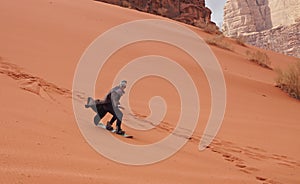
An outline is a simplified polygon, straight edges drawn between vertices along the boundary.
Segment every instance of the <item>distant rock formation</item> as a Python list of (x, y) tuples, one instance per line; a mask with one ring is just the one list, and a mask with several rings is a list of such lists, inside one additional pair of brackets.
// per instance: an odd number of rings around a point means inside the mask
[(182, 22), (202, 28), (209, 26), (207, 25), (213, 26), (217, 29), (216, 23), (211, 22), (211, 10), (205, 6), (205, 0), (95, 0), (99, 1), (117, 5), (134, 9), (141, 11), (166, 17)]
[(299, 23), (300, 19), (300, 1), (298, 0), (269, 0), (269, 6), (271, 10), (271, 18), (273, 25), (273, 27), (276, 27), (282, 25), (289, 25), (294, 24), (298, 21)]
[(224, 20), (222, 28), (224, 35), (231, 37), (243, 37), (247, 43), (266, 49), (272, 50), (278, 52), (288, 55), (300, 58), (300, 0), (227, 0), (224, 9)]
[(258, 47), (267, 49), (272, 50), (279, 53), (283, 53), (283, 54), (300, 58), (300, 23), (296, 23), (288, 26), (280, 26), (273, 28), (272, 29), (259, 32), (250, 33), (245, 35), (244, 36), (249, 44), (254, 45)]

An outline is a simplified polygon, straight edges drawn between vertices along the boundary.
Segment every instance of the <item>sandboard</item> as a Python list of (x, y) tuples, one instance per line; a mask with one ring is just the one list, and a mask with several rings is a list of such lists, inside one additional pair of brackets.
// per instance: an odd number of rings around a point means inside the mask
[[(115, 134), (126, 138), (133, 138), (133, 136), (131, 135), (126, 134), (126, 133), (123, 135), (117, 134), (116, 133), (116, 131), (115, 129), (114, 129), (109, 132), (115, 133)], [(97, 126), (98, 127), (102, 128), (108, 131), (110, 131), (106, 129), (106, 125), (105, 125), (101, 122), (99, 122)]]

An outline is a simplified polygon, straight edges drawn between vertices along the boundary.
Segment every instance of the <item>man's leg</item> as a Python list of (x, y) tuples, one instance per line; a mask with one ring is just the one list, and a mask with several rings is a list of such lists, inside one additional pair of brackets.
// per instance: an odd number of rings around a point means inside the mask
[(113, 124), (117, 119), (117, 118), (114, 114), (113, 116), (109, 122), (107, 122), (111, 125), (113, 125)]
[(112, 126), (114, 122), (116, 119), (116, 118), (117, 117), (113, 116), (110, 121), (108, 121), (106, 125), (106, 129), (111, 131), (112, 129), (113, 131), (113, 127)]
[(116, 109), (115, 112), (115, 117), (117, 118), (116, 133), (119, 134), (123, 135), (125, 133), (121, 128), (122, 121), (123, 115), (123, 114), (120, 109)]
[(103, 105), (103, 109), (106, 113), (107, 112), (111, 113), (113, 116), (110, 121), (109, 120), (106, 124), (106, 129), (110, 131), (114, 130), (113, 129), (112, 124), (113, 126), (113, 124), (116, 119), (117, 118), (113, 115), (115, 114), (112, 114), (112, 107), (111, 104), (105, 104)]
[(122, 131), (121, 126), (123, 115), (123, 114), (120, 110), (119, 108), (113, 108), (112, 104), (108, 104), (108, 105), (104, 107), (107, 111), (113, 115), (113, 116), (109, 122), (107, 123), (107, 127), (111, 126), (115, 120), (117, 120), (116, 131), (116, 133), (120, 134), (124, 134), (126, 132)]

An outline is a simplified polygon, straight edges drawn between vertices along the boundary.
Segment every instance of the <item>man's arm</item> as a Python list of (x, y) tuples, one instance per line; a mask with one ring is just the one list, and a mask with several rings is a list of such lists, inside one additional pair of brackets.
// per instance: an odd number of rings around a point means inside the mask
[(118, 99), (118, 94), (114, 91), (112, 91), (111, 94), (111, 99), (112, 105), (115, 107), (119, 107), (117, 106), (121, 104), (119, 102)]

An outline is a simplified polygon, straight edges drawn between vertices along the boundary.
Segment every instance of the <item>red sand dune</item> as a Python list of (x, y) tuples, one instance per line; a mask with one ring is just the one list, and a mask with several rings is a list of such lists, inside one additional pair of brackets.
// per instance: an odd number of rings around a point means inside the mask
[[(0, 183), (114, 183), (118, 182), (133, 183), (270, 183), (300, 183), (300, 141), (299, 137), (300, 103), (274, 86), (275, 72), (258, 66), (246, 60), (245, 51), (257, 49), (252, 47), (245, 48), (231, 41), (235, 52), (228, 51), (212, 46), (211, 48), (218, 59), (224, 72), (227, 89), (227, 107), (223, 124), (214, 142), (203, 152), (198, 151), (199, 138), (205, 127), (210, 108), (209, 91), (204, 73), (188, 62), (191, 58), (173, 48), (162, 44), (148, 42), (131, 45), (123, 49), (112, 57), (106, 67), (111, 71), (99, 78), (96, 87), (96, 97), (103, 97), (111, 85), (115, 72), (125, 63), (136, 57), (146, 55), (147, 51), (173, 58), (183, 65), (195, 79), (198, 88), (201, 92), (201, 102), (202, 110), (196, 131), (186, 145), (172, 157), (158, 163), (145, 166), (130, 166), (117, 163), (107, 159), (92, 149), (81, 134), (73, 114), (71, 94), (73, 78), (77, 63), (87, 46), (100, 34), (112, 27), (131, 20), (148, 19), (159, 19), (170, 20), (106, 4), (83, 0), (72, 1), (68, 0), (53, 1), (47, 0), (6, 1), (2, 0), (0, 8), (1, 41), (0, 48), (0, 79), (1, 83), (0, 98), (1, 102), (0, 135)], [(152, 95), (161, 94), (171, 108), (164, 119), (165, 124), (150, 131), (141, 131), (125, 128), (129, 133), (134, 135), (134, 139), (120, 139), (133, 144), (148, 144), (157, 141), (170, 133), (178, 116), (179, 105), (174, 88), (163, 81), (155, 78), (149, 78), (150, 85), (140, 84), (135, 85), (135, 98), (132, 103), (136, 116), (143, 117), (150, 113), (146, 103)], [(267, 51), (273, 66), (283, 67), (297, 59)], [(198, 29), (187, 26), (206, 39), (212, 36)], [(121, 151), (126, 155), (126, 150)]]

